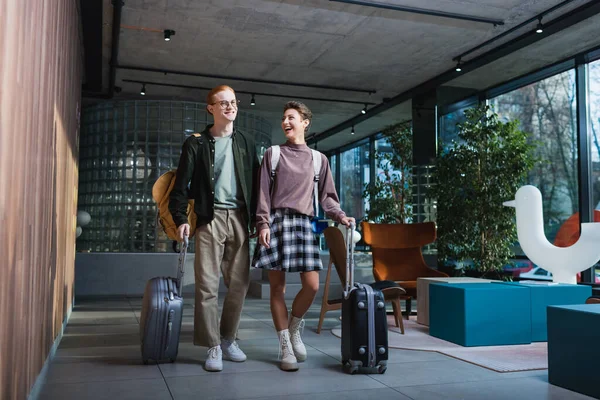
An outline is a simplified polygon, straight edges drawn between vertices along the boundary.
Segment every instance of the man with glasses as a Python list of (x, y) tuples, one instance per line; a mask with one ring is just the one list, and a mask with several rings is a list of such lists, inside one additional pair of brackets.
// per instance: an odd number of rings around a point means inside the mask
[[(208, 347), (208, 353), (204, 368), (209, 371), (221, 371), (223, 367), (222, 358), (237, 362), (245, 362), (246, 356), (236, 343), (236, 336), (249, 281), (249, 227), (254, 235), (256, 202), (254, 186), (259, 164), (254, 139), (234, 128), (239, 102), (236, 98), (234, 90), (228, 86), (218, 86), (210, 91), (207, 97), (207, 110), (213, 117), (214, 123), (206, 127), (202, 133), (192, 135), (184, 142), (174, 186), (170, 195), (169, 209), (178, 228), (179, 238), (183, 240), (184, 235), (195, 235), (195, 288), (194, 345)], [(197, 232), (190, 232), (187, 216), (188, 197), (194, 199), (194, 210), (197, 216)], [(220, 273), (228, 290), (224, 300), (222, 313), (219, 325), (218, 296)]]

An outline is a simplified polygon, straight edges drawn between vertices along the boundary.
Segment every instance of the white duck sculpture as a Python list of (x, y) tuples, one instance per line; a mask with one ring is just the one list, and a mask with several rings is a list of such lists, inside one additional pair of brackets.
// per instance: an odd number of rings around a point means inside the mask
[(540, 192), (535, 186), (525, 185), (518, 189), (515, 200), (504, 202), (503, 205), (516, 208), (516, 223), (519, 243), (525, 254), (533, 263), (552, 273), (554, 282), (576, 284), (576, 274), (593, 266), (600, 258), (600, 223), (581, 223), (581, 234), (577, 242), (568, 247), (556, 247), (548, 241), (544, 232), (542, 196)]

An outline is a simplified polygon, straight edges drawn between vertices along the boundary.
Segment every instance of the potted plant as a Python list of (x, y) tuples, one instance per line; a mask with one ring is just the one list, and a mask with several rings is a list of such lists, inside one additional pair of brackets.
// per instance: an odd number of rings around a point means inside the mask
[(437, 225), (438, 229), (437, 244), (439, 264), (447, 267), (453, 263), (463, 263), (468, 266), (464, 270), (467, 275), (497, 279), (503, 277), (502, 269), (513, 255), (511, 248), (517, 240), (514, 209), (503, 206), (503, 202), (514, 198), (517, 189), (525, 183), (528, 173), (535, 164), (534, 145), (529, 142), (527, 133), (520, 130), (518, 121), (503, 122), (488, 106), (484, 105), (465, 111), (466, 120), (458, 125), (458, 139), (445, 148), (439, 150), (434, 174), (436, 185), (431, 188), (432, 197), (437, 200)]
[(365, 220), (377, 223), (408, 223), (412, 221), (412, 128), (410, 121), (389, 126), (383, 130), (382, 135), (388, 142), (392, 150), (391, 152), (375, 152), (375, 158), (378, 172), (374, 181), (367, 184), (364, 189), (363, 196), (369, 204)]

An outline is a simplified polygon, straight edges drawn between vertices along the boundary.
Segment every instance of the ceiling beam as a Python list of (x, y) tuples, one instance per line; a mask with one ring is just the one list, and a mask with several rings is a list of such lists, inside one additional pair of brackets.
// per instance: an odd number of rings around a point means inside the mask
[(411, 99), (416, 96), (435, 89), (444, 84), (467, 72), (472, 71), (495, 61), (505, 56), (577, 24), (595, 15), (600, 13), (600, 1), (591, 1), (559, 17), (545, 25), (543, 34), (538, 34), (532, 30), (493, 49), (462, 64), (462, 72), (458, 73), (453, 68), (423, 83), (397, 95), (390, 99), (371, 108), (367, 114), (360, 114), (336, 125), (320, 133), (316, 133), (307, 138), (307, 144), (311, 144), (317, 141), (321, 141), (389, 109)]
[[(310, 97), (291, 95), (285, 95), (266, 93), (235, 90), (236, 93), (247, 94), (254, 96), (274, 97), (281, 98), (298, 99), (319, 101), (362, 105), (366, 106), (376, 104), (371, 102), (366, 102), (346, 100)], [(180, 88), (211, 91), (212, 88), (188, 85), (148, 81), (124, 79), (121, 82), (136, 83), (143, 85), (149, 85)]]
[(246, 81), (246, 82), (270, 84), (313, 88), (333, 90), (357, 92), (371, 94), (377, 93), (375, 89), (364, 89), (339, 86), (313, 84), (284, 81), (274, 81), (255, 78), (248, 78), (209, 74), (185, 71), (172, 70), (156, 68), (124, 65), (117, 65), (118, 69), (160, 73), (164, 74), (183, 75), (228, 80)]
[(441, 11), (417, 8), (369, 1), (347, 0), (329, 0), (329, 1), (374, 8), (384, 9), (431, 16), (460, 20), (490, 24), (496, 26), (505, 24), (502, 20), (474, 16), (461, 14), (452, 13)]

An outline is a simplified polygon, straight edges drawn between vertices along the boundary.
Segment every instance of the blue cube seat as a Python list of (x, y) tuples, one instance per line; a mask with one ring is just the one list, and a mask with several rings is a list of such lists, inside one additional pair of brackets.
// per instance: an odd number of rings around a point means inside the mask
[(453, 284), (431, 283), (429, 288), (430, 314), (430, 335), (445, 340), (464, 346), (484, 346), (526, 344), (531, 343), (531, 297), (529, 288), (523, 286), (486, 283)]
[(548, 375), (549, 383), (596, 398), (600, 398), (600, 384), (598, 384), (598, 360), (600, 360), (600, 347), (598, 343), (600, 328), (600, 304), (581, 304), (583, 305), (559, 306), (549, 306), (547, 310), (548, 338)]
[(531, 303), (531, 316), (532, 342), (538, 342), (547, 341), (547, 307), (551, 305), (570, 305), (585, 304), (586, 299), (591, 296), (592, 292), (591, 286), (570, 284), (550, 284), (542, 282), (538, 283), (516, 282), (504, 282), (500, 284), (524, 286), (530, 289)]

